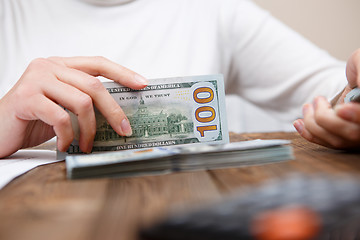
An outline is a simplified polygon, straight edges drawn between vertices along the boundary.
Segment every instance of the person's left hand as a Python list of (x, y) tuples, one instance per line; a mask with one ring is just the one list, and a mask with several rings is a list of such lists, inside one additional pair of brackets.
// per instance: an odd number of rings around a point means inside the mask
[(360, 103), (348, 103), (344, 104), (343, 100), (347, 93), (353, 88), (360, 85), (360, 50), (357, 50), (350, 58), (348, 61), (346, 71), (348, 82), (348, 84), (341, 95), (334, 108), (332, 106), (324, 97), (316, 97), (312, 104), (305, 104), (303, 107), (303, 119), (299, 119), (294, 122), (294, 126), (301, 136), (311, 142), (319, 144), (328, 147), (338, 149), (354, 149), (360, 147)]

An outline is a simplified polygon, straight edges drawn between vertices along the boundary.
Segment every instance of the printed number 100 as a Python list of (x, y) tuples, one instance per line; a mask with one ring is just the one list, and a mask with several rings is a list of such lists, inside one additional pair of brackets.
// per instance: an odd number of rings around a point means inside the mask
[[(201, 87), (196, 89), (193, 93), (193, 97), (196, 103), (203, 105), (203, 106), (198, 107), (195, 111), (195, 117), (198, 122), (203, 123), (208, 123), (212, 122), (215, 118), (216, 117), (216, 113), (215, 109), (211, 106), (207, 106), (206, 104), (210, 103), (214, 98), (214, 93), (212, 89), (208, 87)], [(199, 126), (195, 129), (199, 132), (201, 137), (204, 137), (206, 131), (212, 131), (217, 130), (217, 125), (207, 125), (203, 126)]]

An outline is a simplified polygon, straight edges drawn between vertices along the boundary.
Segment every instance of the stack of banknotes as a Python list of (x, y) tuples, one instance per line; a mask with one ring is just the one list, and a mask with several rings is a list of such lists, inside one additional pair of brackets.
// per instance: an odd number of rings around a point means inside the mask
[(288, 160), (293, 159), (292, 150), (287, 140), (273, 140), (256, 140), (213, 145), (198, 143), (190, 145), (172, 146), (108, 152), (83, 155), (70, 155), (66, 156), (67, 175), (69, 179), (100, 177), (122, 177), (152, 175), (186, 171), (203, 170), (261, 164)]
[[(264, 141), (233, 143), (229, 143), (229, 136), (227, 127), (224, 84), (222, 75), (208, 75), (186, 77), (155, 79), (149, 81), (149, 85), (145, 88), (140, 90), (133, 90), (113, 82), (103, 83), (108, 91), (124, 111), (129, 120), (132, 130), (132, 135), (128, 137), (119, 136), (112, 128), (101, 114), (95, 109), (97, 128), (92, 154), (83, 154), (78, 145), (79, 128), (76, 116), (70, 112), (75, 135), (75, 139), (67, 151), (66, 161), (68, 178), (77, 178), (111, 176), (132, 176), (165, 173), (169, 172), (219, 168), (278, 161), (292, 159), (291, 147), (285, 141)], [(58, 155), (58, 160), (66, 157)]]

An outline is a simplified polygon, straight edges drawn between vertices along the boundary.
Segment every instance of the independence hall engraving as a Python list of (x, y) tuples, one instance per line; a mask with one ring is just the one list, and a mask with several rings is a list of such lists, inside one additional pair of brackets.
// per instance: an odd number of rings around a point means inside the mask
[[(170, 136), (181, 134), (187, 134), (193, 132), (193, 122), (188, 120), (186, 116), (179, 114), (173, 114), (173, 113), (169, 115), (163, 112), (163, 110), (159, 113), (152, 113), (144, 103), (144, 99), (141, 99), (138, 109), (134, 114), (128, 117), (132, 130), (133, 134), (130, 138), (134, 137), (143, 138), (153, 137), (161, 135), (166, 135), (170, 134)], [(107, 141), (123, 139), (123, 137), (117, 134), (107, 122), (104, 122), (98, 129), (95, 137), (95, 141)]]

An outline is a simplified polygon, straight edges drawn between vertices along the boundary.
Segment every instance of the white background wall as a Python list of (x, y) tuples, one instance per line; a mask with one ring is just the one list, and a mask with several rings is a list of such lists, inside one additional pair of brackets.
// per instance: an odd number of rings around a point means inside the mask
[(291, 27), (334, 56), (342, 60), (346, 60), (356, 48), (360, 48), (360, 0), (254, 0), (257, 4), (271, 12), (273, 15)]
[[(334, 56), (342, 60), (347, 60), (348, 58), (355, 49), (360, 48), (360, 0), (252, 0), (260, 6), (269, 11), (276, 17), (286, 24), (300, 33), (317, 45), (327, 51)], [(226, 109), (231, 109), (235, 105), (242, 109), (240, 113), (235, 113), (237, 121), (229, 121), (229, 128), (236, 132), (250, 132), (283, 131), (294, 131), (295, 129), (289, 124), (284, 124), (279, 122), (263, 112), (259, 109), (245, 102), (239, 101), (236, 97), (228, 96), (227, 100), (227, 104), (231, 104)]]

